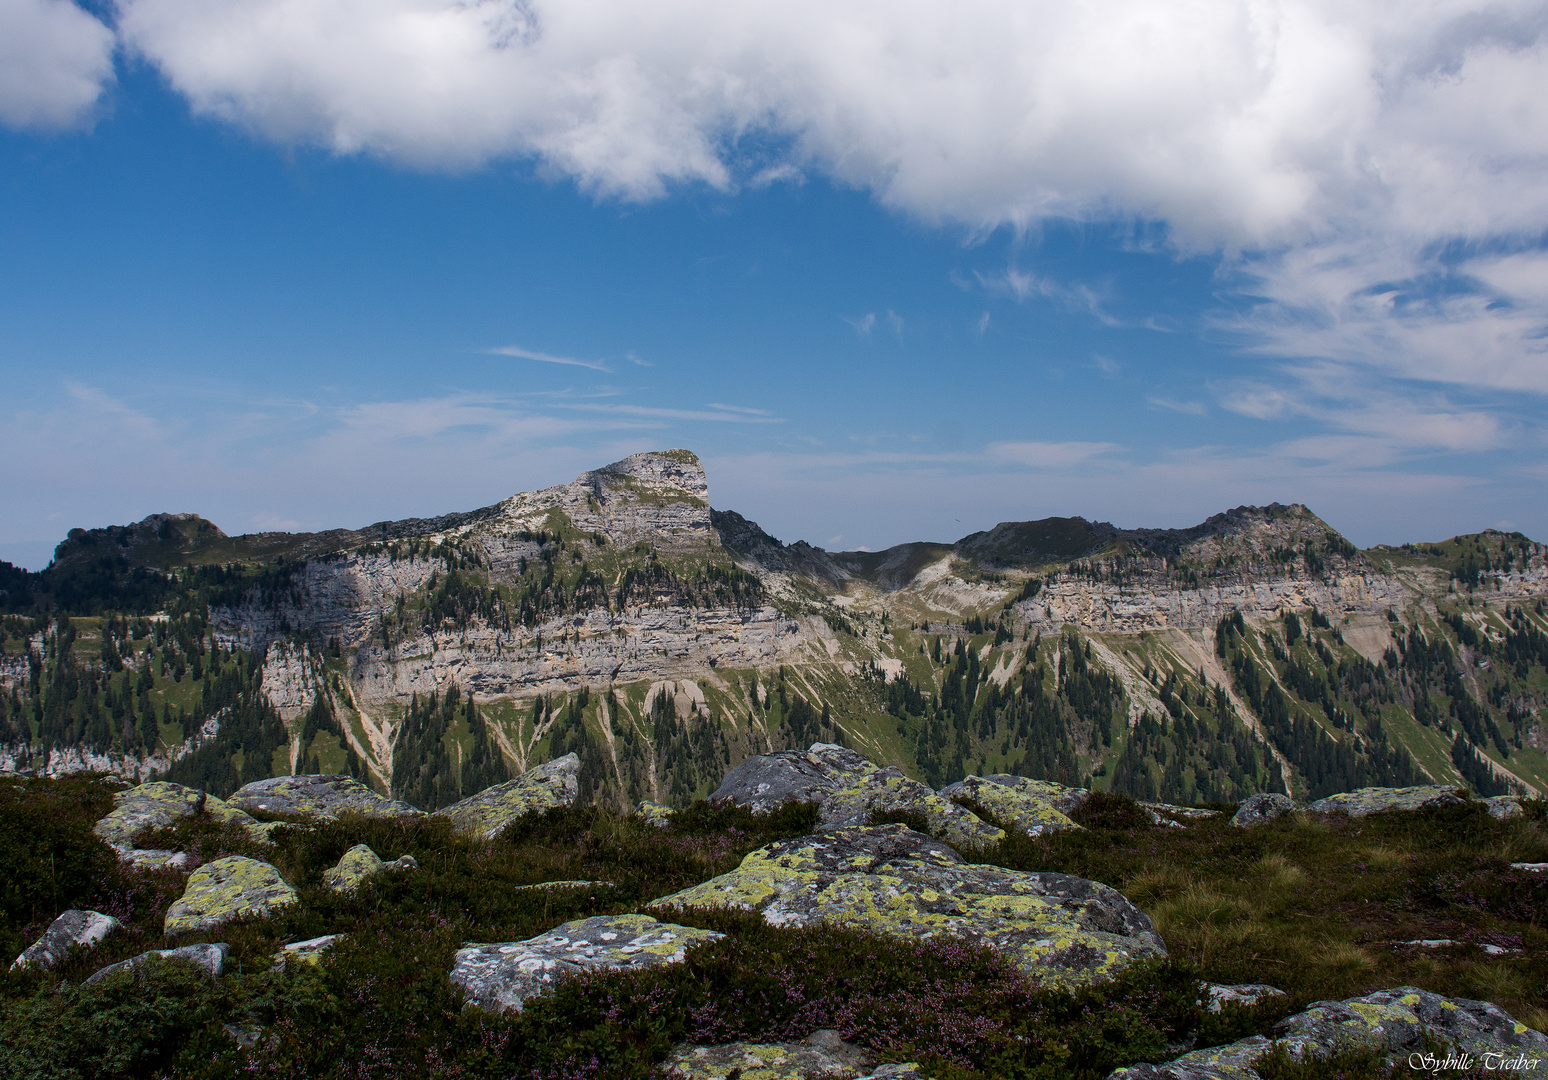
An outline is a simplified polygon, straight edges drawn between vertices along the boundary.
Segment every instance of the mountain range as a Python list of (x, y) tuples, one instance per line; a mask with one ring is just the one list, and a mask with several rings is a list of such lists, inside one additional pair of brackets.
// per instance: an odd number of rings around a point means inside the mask
[(1372, 784), (1455, 783), (1485, 795), (1548, 791), (1548, 614), (1548, 548), (1517, 533), (1491, 532), (1361, 551), (1302, 504), (1236, 507), (1188, 529), (1126, 529), (1077, 517), (1004, 523), (950, 543), (912, 542), (877, 552), (829, 552), (802, 542), (783, 544), (734, 511), (711, 509), (705, 469), (689, 450), (639, 454), (557, 486), (468, 512), (316, 533), (228, 535), (197, 515), (156, 514), (134, 525), (71, 531), (44, 572), (0, 567), (0, 769), (54, 774), (82, 769), (171, 778), (222, 794), (261, 777), (302, 772), (347, 773), (429, 810), (567, 751), (580, 755), (582, 796), (623, 808), (643, 800), (681, 805), (712, 790), (727, 768), (752, 755), (822, 741), (843, 743), (932, 784), (970, 774), (1012, 773), (1179, 803), (1229, 802), (1269, 789), (1309, 798)]

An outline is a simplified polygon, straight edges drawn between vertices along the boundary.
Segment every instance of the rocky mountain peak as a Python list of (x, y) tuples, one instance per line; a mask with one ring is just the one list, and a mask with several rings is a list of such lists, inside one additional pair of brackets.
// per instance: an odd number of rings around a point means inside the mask
[(716, 542), (709, 511), (707, 478), (701, 461), (689, 450), (675, 449), (636, 454), (596, 470), (585, 472), (568, 484), (513, 496), (499, 506), (506, 528), (531, 531), (547, 526), (551, 512), (559, 510), (580, 530), (599, 534), (618, 547), (642, 541), (668, 548)]
[(73, 528), (55, 549), (54, 562), (60, 567), (87, 562), (105, 556), (126, 558), (135, 566), (165, 566), (175, 557), (227, 536), (216, 525), (196, 514), (186, 513), (176, 514), (155, 513), (134, 524), (93, 529)]

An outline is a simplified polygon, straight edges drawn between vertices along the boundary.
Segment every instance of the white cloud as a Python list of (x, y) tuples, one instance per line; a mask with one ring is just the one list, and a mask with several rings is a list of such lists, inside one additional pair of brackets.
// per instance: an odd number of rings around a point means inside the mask
[(103, 92), (113, 78), (114, 34), (100, 21), (67, 0), (0, 0), (0, 123), (21, 128), (68, 128), (88, 121)]
[[(651, 0), (118, 0), (119, 25), (126, 47), (155, 64), (198, 113), (223, 118), (280, 143), (316, 145), (429, 169), (459, 169), (518, 158), (607, 198), (652, 199), (685, 182), (726, 190), (820, 173), (924, 220), (958, 222), (975, 235), (1007, 223), (1028, 228), (1049, 217), (1138, 223), (1177, 253), (1225, 252), (1241, 286), (1261, 301), (1221, 324), (1267, 355), (1332, 360), (1405, 378), (1548, 394), (1548, 304), (1536, 265), (1548, 219), (1548, 0), (1434, 0), (1397, 6), (1382, 0), (983, 0), (955, 5), (919, 0)], [(56, 122), (81, 115), (109, 75), (107, 30), (62, 0), (0, 0), (0, 11), (20, 26), (67, 25), (54, 37), (29, 28), (26, 40), (71, 43), (11, 88), (12, 122)], [(1044, 297), (1105, 319), (1103, 291), (1011, 268), (983, 284), (1018, 298)], [(55, 75), (74, 91), (39, 90), (49, 108), (25, 103)]]
[(871, 335), (876, 322), (876, 316), (873, 312), (857, 317), (843, 317), (844, 321), (851, 325), (859, 336), (865, 337)]
[[(514, 346), (504, 346), (485, 350), (489, 355), (500, 355), (552, 364), (580, 367), (611, 374), (612, 369), (602, 362), (563, 357), (524, 349)], [(638, 364), (644, 364), (630, 353), (629, 359)]]
[(989, 444), (984, 453), (990, 461), (1017, 464), (1035, 468), (1066, 467), (1086, 462), (1093, 458), (1114, 453), (1124, 448), (1116, 444), (1107, 442), (997, 442)]

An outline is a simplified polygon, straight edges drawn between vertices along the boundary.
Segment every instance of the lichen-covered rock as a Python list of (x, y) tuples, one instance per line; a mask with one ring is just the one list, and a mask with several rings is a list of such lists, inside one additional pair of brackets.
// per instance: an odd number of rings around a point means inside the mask
[(942, 789), (939, 794), (950, 801), (962, 796), (980, 805), (997, 819), (1034, 837), (1061, 830), (1080, 827), (1068, 817), (1091, 795), (1087, 789), (1065, 787), (1056, 783), (1003, 774), (992, 774), (984, 777), (969, 776)]
[(353, 891), (368, 878), (382, 871), (387, 864), (366, 844), (357, 844), (346, 851), (337, 864), (324, 873), (324, 883), (328, 888), (341, 892)]
[(1208, 984), (1204, 989), (1204, 994), (1201, 1002), (1210, 1013), (1219, 1013), (1228, 1005), (1251, 1007), (1271, 998), (1287, 996), (1285, 992), (1266, 984)]
[(138, 851), (134, 848), (134, 837), (144, 830), (165, 828), (185, 817), (202, 811), (217, 820), (241, 823), (257, 840), (269, 840), (269, 830), (240, 809), (198, 789), (164, 781), (155, 781), (114, 793), (114, 810), (94, 824), (93, 832), (137, 865), (159, 865), (155, 858), (164, 853), (152, 850)]
[(724, 937), (721, 933), (660, 922), (645, 915), (599, 916), (565, 923), (538, 937), (513, 943), (467, 944), (456, 953), (450, 980), (464, 990), (467, 1005), (493, 1011), (522, 1008), (524, 1002), (567, 978), (586, 971), (604, 969), (638, 969), (682, 961), (688, 946)]
[(711, 1046), (689, 1046), (680, 1048), (665, 1062), (669, 1073), (686, 1080), (846, 1080), (923, 1080), (923, 1075), (914, 1064), (880, 1066), (872, 1071), (874, 1058), (862, 1047), (845, 1041), (834, 1030), (819, 1030), (800, 1042), (762, 1043), (743, 1042)]
[(171, 869), (180, 871), (191, 869), (198, 861), (191, 853), (162, 849), (119, 849), (120, 858), (139, 869)]
[(555, 880), (514, 887), (513, 891), (536, 890), (590, 889), (613, 888), (615, 883), (599, 880)]
[(1483, 800), (1488, 812), (1494, 819), (1504, 821), (1523, 816), (1524, 807), (1520, 797), (1509, 795), (1488, 798)]
[(736, 907), (758, 911), (770, 924), (804, 926), (827, 921), (916, 939), (948, 934), (975, 940), (996, 949), (1044, 985), (1066, 988), (1102, 981), (1132, 961), (1166, 954), (1164, 945), (1145, 914), (1109, 886), (1064, 874), (1019, 872), (988, 865), (968, 864), (948, 845), (898, 825), (839, 829), (767, 845), (747, 855), (737, 870), (653, 902), (650, 907)]
[(129, 970), (155, 958), (166, 961), (190, 963), (212, 977), (217, 977), (222, 974), (230, 946), (225, 943), (199, 944), (164, 950), (151, 950), (115, 964), (102, 968), (86, 979), (86, 983), (94, 983), (116, 972)]
[(43, 934), (13, 961), (12, 969), (36, 968), (42, 970), (51, 970), (67, 957), (72, 947), (90, 948), (121, 927), (119, 921), (112, 917), (92, 910), (70, 909), (58, 916)]
[(902, 811), (921, 814), (933, 828), (954, 843), (980, 845), (992, 843), (1004, 837), (1003, 830), (985, 823), (974, 814), (892, 767), (879, 767), (852, 750), (834, 744), (814, 743), (807, 752), (785, 751), (752, 757), (729, 772), (709, 800), (745, 806), (757, 813), (768, 813), (788, 802), (817, 802), (820, 806), (820, 823), (825, 829), (864, 825), (873, 813)]
[(387, 798), (352, 777), (333, 774), (310, 774), (275, 777), (246, 784), (229, 798), (229, 804), (245, 810), (298, 816), (310, 820), (330, 820), (352, 813), (368, 817), (400, 817), (421, 815), (421, 811), (404, 802)]
[(1312, 803), (1305, 808), (1311, 813), (1344, 814), (1352, 818), (1362, 818), (1370, 814), (1398, 810), (1416, 810), (1421, 808), (1460, 805), (1465, 801), (1458, 793), (1458, 788), (1444, 785), (1429, 785), (1401, 788), (1373, 787), (1332, 795)]
[(1523, 1054), (1530, 1060), (1548, 1057), (1548, 1036), (1525, 1026), (1491, 1003), (1443, 996), (1411, 987), (1399, 987), (1337, 1002), (1321, 1002), (1274, 1025), (1268, 1038), (1256, 1036), (1225, 1046), (1196, 1051), (1163, 1065), (1142, 1065), (1114, 1071), (1112, 1080), (1260, 1080), (1252, 1065), (1277, 1042), (1295, 1059), (1324, 1058), (1341, 1050), (1366, 1047), (1386, 1050), (1390, 1065), (1406, 1064), (1410, 1054), (1423, 1054), (1426, 1036), (1469, 1055), (1488, 1072), (1499, 1070), (1501, 1061)]
[(296, 902), (298, 895), (271, 864), (241, 856), (230, 856), (205, 864), (191, 875), (183, 896), (169, 907), (164, 920), (164, 934), (206, 931), (237, 918), (266, 916), (277, 908)]
[(667, 827), (676, 813), (672, 808), (663, 804), (647, 801), (640, 802), (636, 812), (646, 823), (663, 828)]
[(285, 961), (289, 960), (308, 965), (317, 965), (320, 961), (323, 953), (332, 947), (344, 935), (338, 934), (331, 934), (284, 945), (280, 951), (273, 956), (277, 968), (283, 965)]
[(1269, 792), (1251, 795), (1241, 802), (1236, 813), (1231, 820), (1232, 825), (1240, 827), (1248, 827), (1273, 821), (1295, 810), (1295, 802), (1285, 794)]
[(578, 794), (579, 757), (571, 753), (529, 770), (516, 779), (489, 788), (459, 802), (434, 812), (436, 816), (449, 817), (457, 831), (492, 839), (514, 820), (530, 813), (540, 813), (551, 808), (572, 806)]

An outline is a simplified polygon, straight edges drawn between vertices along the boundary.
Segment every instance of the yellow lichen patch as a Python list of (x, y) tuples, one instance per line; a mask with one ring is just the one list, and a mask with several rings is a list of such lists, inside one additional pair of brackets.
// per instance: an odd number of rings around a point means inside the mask
[(1060, 874), (1033, 874), (961, 862), (956, 853), (898, 825), (872, 829), (847, 829), (769, 846), (749, 854), (737, 870), (654, 902), (653, 906), (736, 907), (759, 911), (770, 924), (801, 926), (822, 922), (849, 925), (910, 938), (949, 936), (976, 940), (1001, 952), (1046, 985), (1070, 987), (1104, 979), (1133, 960), (1166, 952), (1148, 919), (1120, 895), (1105, 886)]
[(942, 791), (944, 795), (961, 795), (973, 800), (1001, 821), (1034, 837), (1065, 829), (1080, 828), (1059, 806), (1069, 807), (1085, 794), (1052, 782), (1015, 777), (984, 777), (970, 776)]
[(109, 844), (122, 849), (132, 849), (136, 835), (148, 829), (166, 828), (182, 818), (202, 811), (218, 821), (240, 823), (257, 839), (268, 843), (272, 826), (263, 826), (243, 811), (198, 789), (164, 781), (153, 781), (114, 794), (114, 810), (94, 824), (93, 832)]
[(346, 851), (337, 864), (325, 873), (324, 882), (330, 889), (343, 892), (355, 890), (369, 877), (382, 871), (385, 864), (370, 847), (364, 844), (357, 844)]
[(169, 935), (207, 930), (238, 918), (266, 916), (276, 908), (297, 902), (297, 894), (272, 865), (242, 856), (229, 856), (207, 864), (191, 874), (184, 895), (169, 908), (164, 920), (164, 933)]
[(514, 780), (494, 786), (434, 813), (451, 820), (458, 832), (492, 838), (518, 817), (574, 803), (578, 790), (579, 757), (572, 753), (529, 770)]

